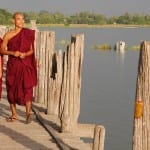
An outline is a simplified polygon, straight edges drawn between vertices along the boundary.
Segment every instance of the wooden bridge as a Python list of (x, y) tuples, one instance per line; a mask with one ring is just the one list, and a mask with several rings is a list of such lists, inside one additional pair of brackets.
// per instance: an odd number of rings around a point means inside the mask
[(35, 150), (55, 150), (59, 149), (66, 150), (85, 150), (91, 150), (92, 148), (92, 144), (85, 143), (81, 140), (79, 136), (73, 134), (68, 132), (66, 133), (61, 133), (61, 124), (59, 118), (55, 115), (50, 114), (46, 114), (47, 110), (47, 109), (44, 104), (37, 103), (33, 102), (32, 113), (32, 121), (30, 124), (26, 124), (26, 120), (25, 107), (17, 105), (17, 109), (18, 119), (13, 122), (7, 122), (5, 119), (12, 115), (11, 114), (7, 97), (5, 81), (6, 64), (4, 62), (3, 69), (3, 76), (2, 83), (3, 81), (2, 88), (3, 88), (2, 93), (2, 97), (0, 103), (0, 149), (5, 150), (26, 150), (30, 149)]
[[(5, 84), (3, 84), (3, 89), (2, 97), (0, 103), (0, 149), (3, 150), (52, 150), (67, 149), (65, 150), (74, 149), (86, 149), (88, 150), (91, 146), (89, 143), (88, 145), (81, 141), (80, 138), (71, 134), (60, 134), (60, 125), (59, 121), (56, 116), (50, 115), (46, 115), (45, 112), (46, 110), (44, 106), (37, 104), (33, 104), (32, 121), (30, 124), (26, 124), (25, 117), (26, 119), (25, 108), (26, 107), (21, 106), (17, 106), (18, 120), (17, 120), (13, 122), (7, 122), (6, 119), (7, 117), (11, 116), (10, 107), (9, 109), (9, 104), (6, 97), (6, 91)], [(72, 145), (74, 147), (72, 147), (68, 145)], [(3, 83), (4, 83), (4, 77), (3, 79)], [(77, 148), (72, 148), (75, 147)]]
[(29, 124), (27, 125), (25, 122), (25, 111), (23, 108), (25, 107), (17, 107), (18, 114), (19, 120), (12, 122), (11, 123), (6, 121), (6, 117), (8, 117), (11, 115), (8, 103), (5, 97), (1, 99), (0, 106), (0, 149), (3, 150), (58, 150), (59, 148), (58, 146), (51, 135), (41, 126), (36, 118)]
[[(33, 114), (34, 118), (31, 124), (25, 124), (25, 109), (19, 106), (18, 107), (19, 120), (15, 122), (11, 123), (6, 122), (4, 119), (10, 115), (9, 106), (6, 97), (6, 92), (3, 93), (3, 97), (0, 103), (0, 149), (21, 150), (30, 149), (43, 150), (50, 149), (55, 150), (59, 149), (68, 150), (104, 150), (105, 129), (102, 125), (88, 124), (82, 124), (78, 123), (78, 118), (80, 111), (80, 101), (81, 79), (83, 55), (84, 35), (81, 34), (77, 35), (72, 35), (71, 42), (67, 47), (66, 51), (54, 51), (55, 40), (55, 36), (54, 32), (44, 31), (43, 32), (37, 31), (36, 33), (35, 48), (38, 72), (38, 86), (35, 88), (34, 93)], [(150, 150), (150, 94), (149, 90), (150, 84), (150, 42), (145, 41), (141, 43), (141, 48), (138, 72), (137, 81), (137, 85), (135, 101), (135, 108), (133, 142), (133, 150)], [(81, 138), (91, 139), (92, 143), (85, 143)], [(6, 32), (6, 28), (0, 29), (0, 37)], [(3, 83), (3, 87), (5, 90), (5, 86)]]
[[(78, 123), (78, 118), (80, 111), (80, 97), (81, 83), (82, 63), (83, 59), (84, 39), (84, 35), (80, 34), (72, 35), (71, 42), (67, 47), (66, 51), (54, 51), (55, 39), (55, 33), (50, 31), (36, 31), (35, 42), (35, 52), (37, 60), (38, 80), (38, 86), (34, 90), (33, 114), (34, 118), (33, 122), (29, 125), (25, 124), (25, 108), (19, 106), (17, 107), (19, 116), (19, 120), (15, 122), (11, 123), (6, 122), (4, 119), (10, 115), (9, 106), (6, 97), (5, 88), (5, 84), (3, 84), (3, 97), (0, 103), (1, 107), (0, 108), (1, 115), (0, 122), (0, 149), (30, 149), (43, 150), (50, 149), (55, 150), (59, 149), (68, 150), (104, 150), (105, 129), (103, 126), (94, 124), (82, 124)], [(1, 38), (8, 29), (4, 27), (0, 29), (0, 36)], [(91, 143), (85, 143), (82, 138), (90, 139)]]

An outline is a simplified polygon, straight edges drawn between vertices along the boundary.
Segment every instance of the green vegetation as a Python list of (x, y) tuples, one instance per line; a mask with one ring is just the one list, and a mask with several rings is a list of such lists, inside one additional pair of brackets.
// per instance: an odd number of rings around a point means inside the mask
[[(113, 50), (111, 49), (116, 50), (115, 46), (111, 46), (110, 44), (102, 44), (98, 45), (99, 44), (92, 46), (92, 49), (95, 50), (100, 50), (104, 51)], [(125, 46), (125, 51), (133, 50), (137, 51), (140, 50), (140, 45), (134, 45), (130, 47)]]
[(4, 9), (0, 9), (0, 25), (4, 25), (11, 24), (12, 16), (12, 14), (8, 11)]
[(135, 45), (130, 48), (133, 50), (140, 50), (140, 45)]
[[(121, 24), (128, 25), (150, 25), (150, 15), (141, 14), (132, 14), (126, 13), (120, 16), (115, 16), (109, 17), (109, 18), (101, 14), (98, 14), (87, 11), (83, 12), (76, 13), (72, 15), (68, 16), (65, 16), (64, 14), (57, 12), (53, 13), (43, 10), (44, 11), (36, 12), (24, 12), (25, 16), (25, 19), (26, 23), (30, 23), (30, 20), (36, 20), (37, 24), (43, 25), (54, 24), (62, 24), (66, 26), (73, 25), (71, 24), (90, 25), (123, 25)], [(3, 25), (7, 25), (11, 24), (12, 14), (12, 13), (7, 10), (3, 9), (0, 9), (0, 24)]]
[(63, 39), (58, 43), (61, 45), (65, 45), (69, 44), (69, 41)]
[(103, 44), (101, 45), (94, 45), (93, 49), (96, 50), (111, 50), (113, 48), (108, 44)]

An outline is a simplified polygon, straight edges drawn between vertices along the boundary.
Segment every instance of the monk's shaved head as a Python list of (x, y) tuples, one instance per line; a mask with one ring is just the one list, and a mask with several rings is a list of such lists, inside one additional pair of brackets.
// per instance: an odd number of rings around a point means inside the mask
[(13, 15), (13, 19), (15, 19), (17, 15), (19, 15), (23, 16), (24, 19), (24, 14), (21, 12), (15, 12)]
[(15, 12), (13, 15), (13, 20), (12, 20), (15, 26), (15, 27), (19, 28), (23, 28), (24, 24), (24, 18), (25, 18), (23, 13), (21, 12)]

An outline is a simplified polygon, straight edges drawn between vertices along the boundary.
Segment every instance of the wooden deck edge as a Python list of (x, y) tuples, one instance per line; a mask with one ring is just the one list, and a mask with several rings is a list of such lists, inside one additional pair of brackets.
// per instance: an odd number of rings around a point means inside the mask
[[(63, 137), (63, 133), (60, 133), (50, 126), (44, 119), (37, 108), (33, 107), (35, 106), (33, 105), (32, 109), (34, 112), (37, 118), (41, 124), (48, 132), (53, 138), (58, 146), (61, 150), (79, 150), (80, 148), (75, 148), (80, 145), (75, 144), (76, 140), (77, 141), (76, 139), (78, 139), (79, 142), (80, 138), (81, 137), (76, 137), (76, 138), (72, 140), (74, 140), (73, 144), (71, 144), (69, 136), (70, 134), (70, 138), (72, 134), (66, 133), (65, 132)], [(76, 143), (81, 144), (81, 150), (82, 149), (86, 147), (86, 150), (87, 150), (91, 149), (89, 144), (87, 144), (83, 142), (79, 143), (78, 142)], [(68, 135), (68, 139), (67, 137), (66, 139), (67, 136), (64, 135)]]
[(56, 132), (52, 127), (45, 123), (41, 115), (40, 116), (40, 111), (39, 113), (38, 109), (36, 109), (33, 105), (32, 109), (34, 112), (37, 118), (41, 124), (48, 132), (53, 138), (54, 139), (56, 143), (59, 147), (61, 150), (69, 150), (69, 147), (62, 143), (62, 141), (58, 136)]

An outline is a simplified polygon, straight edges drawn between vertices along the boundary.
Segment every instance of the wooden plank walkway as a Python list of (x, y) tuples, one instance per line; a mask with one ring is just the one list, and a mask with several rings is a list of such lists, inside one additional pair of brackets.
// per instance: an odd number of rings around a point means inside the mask
[(17, 107), (18, 116), (19, 120), (11, 123), (6, 121), (6, 117), (11, 116), (8, 103), (6, 99), (2, 99), (0, 103), (0, 150), (55, 150), (59, 149), (53, 139), (49, 134), (39, 123), (35, 118), (30, 124), (26, 124), (25, 121), (25, 112), (24, 107), (18, 106), (20, 107)]
[[(6, 97), (5, 78), (3, 78), (3, 88), (2, 97), (0, 103), (0, 150), (58, 150), (59, 148), (55, 142), (52, 137), (41, 125), (36, 118), (35, 116), (33, 119), (33, 120), (30, 124), (26, 124), (25, 121), (25, 107), (17, 105), (18, 121), (12, 122), (11, 123), (6, 121), (6, 118), (10, 116), (11, 114), (8, 102)], [(5, 73), (4, 71), (4, 75), (5, 77)]]
[(25, 108), (26, 107), (17, 105), (17, 108), (18, 120), (14, 122), (7, 122), (6, 119), (7, 117), (11, 116), (11, 112), (9, 106), (9, 104), (7, 100), (7, 96), (5, 84), (5, 78), (6, 66), (4, 63), (3, 74), (3, 88), (2, 97), (0, 103), (0, 150), (60, 150), (58, 149), (67, 150), (90, 150), (92, 149), (92, 145), (87, 143), (85, 143), (81, 140), (79, 136), (74, 135), (70, 133), (60, 133), (60, 121), (57, 116), (51, 115), (47, 115), (45, 114), (46, 110), (45, 105), (44, 105), (37, 103), (33, 103), (33, 108), (34, 112), (32, 112), (34, 117), (33, 116), (33, 120), (30, 124), (26, 124), (25, 120), (26, 118), (25, 112)]

